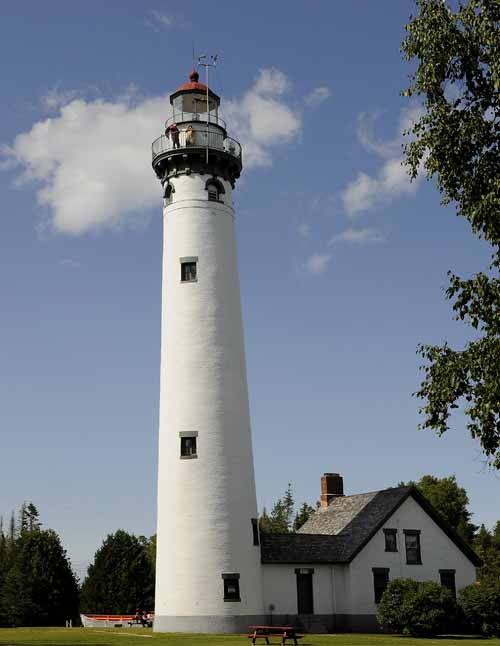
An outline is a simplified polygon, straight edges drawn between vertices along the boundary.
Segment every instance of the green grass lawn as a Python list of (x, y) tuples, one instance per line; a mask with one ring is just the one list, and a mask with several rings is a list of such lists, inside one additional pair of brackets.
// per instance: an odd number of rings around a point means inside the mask
[[(163, 634), (153, 633), (151, 629), (136, 628), (132, 629), (118, 628), (89, 629), (79, 628), (68, 629), (64, 628), (28, 628), (4, 629), (0, 628), (0, 646), (93, 646), (147, 646), (149, 640), (153, 640), (156, 646), (219, 646), (244, 645), (251, 646), (251, 641), (245, 635), (204, 635), (182, 634)], [(307, 635), (300, 643), (306, 646), (427, 646), (434, 644), (441, 646), (449, 646), (460, 643), (464, 646), (500, 646), (500, 639), (485, 639), (470, 637), (444, 637), (429, 639), (418, 639), (396, 636), (357, 634), (333, 634), (331, 635)], [(272, 644), (280, 644), (279, 638), (272, 638)], [(265, 644), (264, 640), (259, 640), (258, 644)]]

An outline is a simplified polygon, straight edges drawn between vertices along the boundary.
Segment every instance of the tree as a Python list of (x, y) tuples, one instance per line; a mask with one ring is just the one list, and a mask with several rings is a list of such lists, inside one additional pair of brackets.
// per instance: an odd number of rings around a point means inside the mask
[(498, 521), (492, 531), (487, 530), (485, 526), (481, 525), (480, 529), (474, 542), (474, 549), (483, 561), (483, 565), (479, 572), (479, 579), (481, 583), (488, 584), (500, 581), (500, 521)]
[(436, 177), (443, 204), (455, 204), (457, 214), (468, 219), (474, 234), (488, 242), (492, 249), (492, 261), (488, 270), (463, 279), (450, 272), (446, 298), (452, 301), (456, 317), (475, 330), (473, 338), (462, 349), (454, 349), (446, 342), (442, 345), (419, 345), (418, 352), (424, 359), (424, 379), (416, 395), (425, 402), (420, 412), (425, 416), (420, 428), (431, 428), (441, 435), (449, 429), (451, 411), (464, 402), (471, 436), (478, 439), (488, 462), (496, 469), (500, 469), (500, 175), (500, 5), (499, 0), (470, 0), (458, 3), (454, 12), (444, 0), (415, 0), (419, 11), (406, 26), (407, 36), (402, 46), (404, 57), (410, 61), (416, 60), (417, 66), (409, 88), (402, 94), (422, 97), (424, 113), (411, 129), (412, 140), (405, 146), (406, 162), (413, 178), (423, 169), (428, 178)]
[(475, 632), (479, 631), (488, 636), (500, 636), (500, 581), (497, 579), (486, 582), (479, 585), (471, 585), (462, 589), (459, 594), (459, 605), (470, 630)]
[(39, 519), (39, 513), (35, 505), (31, 502), (24, 502), (20, 508), (19, 517), (19, 530), (20, 534), (33, 531), (41, 528), (41, 523)]
[(156, 533), (149, 538), (143, 536), (139, 536), (139, 541), (144, 547), (149, 560), (154, 571), (155, 571), (156, 563), (157, 539)]
[(309, 518), (315, 511), (315, 510), (312, 506), (305, 502), (304, 502), (295, 516), (293, 524), (293, 532), (297, 532), (305, 523)]
[(441, 478), (431, 475), (425, 475), (417, 482), (409, 482), (408, 485), (413, 484), (418, 489), (437, 511), (457, 532), (466, 542), (472, 543), (477, 527), (469, 521), (472, 515), (467, 508), (469, 501), (466, 490), (459, 486), (454, 475)]
[(301, 505), (299, 512), (295, 513), (295, 503), (293, 494), (292, 485), (289, 483), (285, 492), (283, 498), (278, 499), (272, 508), (270, 514), (268, 514), (265, 506), (259, 519), (259, 524), (260, 532), (265, 533), (272, 533), (283, 534), (296, 532), (306, 521), (315, 510), (309, 504), (305, 502)]
[(145, 609), (152, 609), (154, 605), (154, 567), (147, 548), (139, 538), (123, 530), (119, 530), (114, 534), (108, 535), (100, 548), (96, 552), (93, 563), (89, 566), (87, 576), (84, 581), (81, 590), (81, 605), (83, 612), (111, 614), (126, 614), (132, 612), (138, 607)]
[(68, 619), (76, 620), (78, 616), (78, 586), (77, 581), (58, 536), (53, 530), (41, 530), (38, 512), (32, 503), (23, 503), (19, 515), (19, 527), (16, 526), (12, 516), (8, 535), (0, 534), (0, 625), (61, 625)]
[(456, 603), (450, 591), (446, 588), (433, 581), (416, 581), (412, 579), (396, 579), (389, 582), (382, 596), (377, 613), (377, 618), (382, 628), (388, 632), (401, 633), (414, 636), (426, 636), (435, 635), (443, 631), (456, 615)]
[(14, 561), (6, 580), (7, 593), (9, 594), (12, 617), (16, 624), (34, 626), (63, 625), (68, 618), (74, 621), (78, 618), (78, 585), (58, 536), (53, 530), (35, 529), (29, 532), (25, 532), (19, 537)]

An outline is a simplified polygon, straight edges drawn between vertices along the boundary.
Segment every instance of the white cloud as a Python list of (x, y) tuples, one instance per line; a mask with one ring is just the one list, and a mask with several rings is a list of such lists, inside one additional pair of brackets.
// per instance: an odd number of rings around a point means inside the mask
[(403, 155), (401, 149), (403, 141), (403, 135), (422, 114), (422, 108), (418, 106), (412, 106), (401, 111), (398, 127), (398, 132), (395, 138), (387, 140), (379, 139), (374, 136), (374, 123), (381, 114), (375, 113), (371, 115), (363, 113), (359, 116), (357, 134), (359, 140), (365, 148), (383, 158), (384, 162), (375, 176), (371, 176), (363, 172), (359, 172), (356, 178), (347, 185), (341, 195), (344, 210), (351, 216), (367, 211), (405, 195), (413, 195), (417, 191), (420, 175), (411, 182), (406, 168), (403, 164)]
[(61, 107), (67, 104), (81, 94), (78, 90), (62, 90), (58, 87), (54, 87), (43, 96), (41, 100), (43, 106), (46, 110), (53, 111), (57, 111)]
[[(18, 135), (10, 146), (3, 146), (0, 151), (2, 169), (18, 167), (17, 184), (36, 184), (38, 203), (47, 208), (49, 226), (55, 231), (75, 235), (92, 230), (118, 227), (131, 218), (160, 205), (161, 187), (151, 168), (150, 143), (161, 134), (169, 103), (168, 95), (150, 98), (137, 97), (136, 88), (129, 88), (124, 95), (113, 100), (87, 100), (79, 98), (59, 107), (55, 116), (35, 123), (30, 130)], [(243, 142), (245, 164), (246, 169), (271, 164), (273, 147), (288, 142), (300, 132), (302, 119), (278, 99), (288, 82), (282, 72), (261, 70), (255, 84), (239, 99), (224, 102), (230, 133)], [(273, 86), (276, 96), (272, 96)]]
[(305, 96), (304, 100), (307, 105), (312, 108), (316, 108), (320, 105), (331, 96), (331, 92), (329, 88), (325, 86), (321, 86), (313, 89), (310, 93)]
[(280, 96), (291, 88), (291, 84), (287, 76), (283, 72), (273, 67), (272, 68), (260, 69), (259, 73), (253, 88), (256, 93), (264, 96), (269, 95)]
[(247, 168), (270, 165), (272, 161), (270, 149), (275, 145), (287, 143), (299, 135), (302, 126), (301, 117), (286, 103), (280, 100), (281, 95), (289, 89), (290, 83), (285, 75), (274, 68), (267, 70), (261, 70), (253, 86), (240, 99), (226, 102), (224, 106), (224, 110), (228, 123), (232, 125), (232, 131), (241, 142), (244, 149), (244, 162)]
[(327, 271), (331, 258), (331, 254), (321, 254), (315, 253), (305, 262), (304, 267), (307, 274), (314, 275), (319, 275), (323, 274)]
[(148, 13), (148, 17), (145, 22), (147, 26), (148, 26), (155, 31), (158, 32), (163, 29), (172, 27), (175, 21), (173, 16), (162, 11), (154, 10), (150, 10)]
[(356, 229), (352, 228), (349, 228), (344, 231), (332, 237), (329, 244), (348, 243), (361, 245), (385, 243), (386, 239), (380, 232), (375, 229), (369, 228)]

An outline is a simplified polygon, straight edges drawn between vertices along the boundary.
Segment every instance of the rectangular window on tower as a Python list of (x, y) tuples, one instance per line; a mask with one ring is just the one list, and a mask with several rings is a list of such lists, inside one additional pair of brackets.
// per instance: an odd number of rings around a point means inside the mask
[(197, 258), (180, 258), (181, 266), (181, 282), (197, 282)]
[(241, 602), (240, 593), (240, 589), (239, 585), (240, 573), (223, 573), (222, 576), (224, 588), (224, 602)]
[(180, 432), (180, 456), (182, 459), (197, 458), (197, 432)]

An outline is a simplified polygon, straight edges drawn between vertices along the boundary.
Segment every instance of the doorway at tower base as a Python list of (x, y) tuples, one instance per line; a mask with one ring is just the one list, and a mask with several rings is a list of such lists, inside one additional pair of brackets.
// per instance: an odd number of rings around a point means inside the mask
[(194, 616), (157, 616), (156, 614), (153, 627), (153, 632), (180, 633), (193, 633), (216, 634), (227, 633), (231, 634), (248, 632), (249, 626), (266, 624), (267, 618), (265, 615), (232, 615), (224, 616), (216, 615)]

